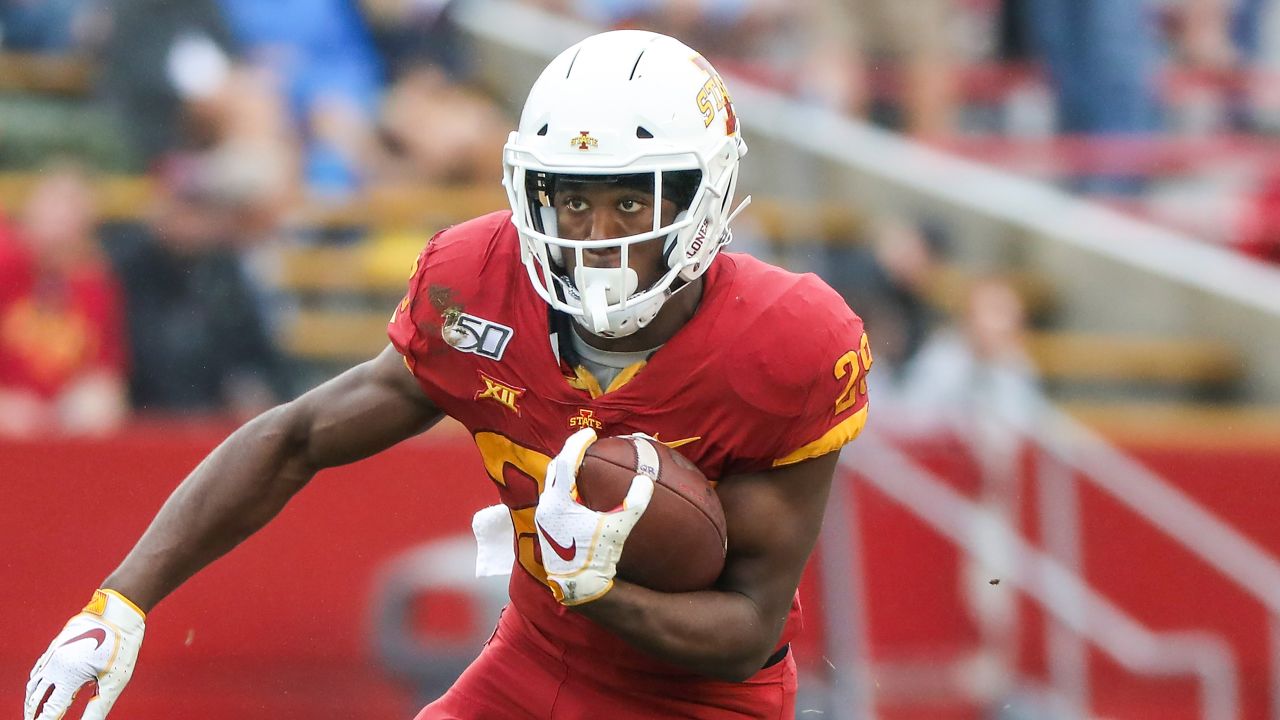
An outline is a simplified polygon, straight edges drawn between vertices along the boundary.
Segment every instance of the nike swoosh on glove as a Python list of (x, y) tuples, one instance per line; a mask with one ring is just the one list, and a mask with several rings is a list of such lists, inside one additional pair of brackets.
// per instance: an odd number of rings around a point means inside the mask
[(87, 705), (81, 720), (104, 720), (132, 675), (145, 630), (145, 614), (122, 595), (111, 590), (98, 590), (83, 611), (68, 622), (33, 668), (26, 689), (24, 720), (57, 720), (63, 716), (82, 687), (91, 682), (97, 683), (97, 694)]
[(576, 501), (576, 477), (588, 447), (597, 439), (593, 429), (583, 429), (568, 438), (562, 450), (548, 466), (544, 485), (535, 514), (543, 565), (557, 600), (564, 605), (578, 605), (599, 599), (613, 587), (617, 564), (627, 537), (650, 503), (654, 490), (654, 480), (646, 475), (636, 474), (620, 507), (610, 512), (597, 512)]

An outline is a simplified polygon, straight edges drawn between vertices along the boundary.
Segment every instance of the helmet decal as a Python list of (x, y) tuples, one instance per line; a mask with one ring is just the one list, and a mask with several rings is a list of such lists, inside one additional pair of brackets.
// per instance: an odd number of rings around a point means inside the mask
[(698, 107), (704, 118), (704, 124), (709, 127), (715, 119), (717, 112), (723, 112), (725, 119), (725, 135), (736, 135), (738, 128), (738, 122), (729, 92), (721, 77), (704, 57), (696, 54), (692, 59), (696, 66), (708, 74), (708, 78), (696, 97)]
[(599, 144), (597, 139), (591, 137), (589, 131), (583, 130), (575, 137), (571, 139), (570, 144), (576, 146), (578, 150), (585, 151), (597, 148)]

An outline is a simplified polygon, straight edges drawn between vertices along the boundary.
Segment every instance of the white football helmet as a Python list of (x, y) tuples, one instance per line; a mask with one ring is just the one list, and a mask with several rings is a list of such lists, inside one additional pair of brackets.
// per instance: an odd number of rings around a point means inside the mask
[[(648, 324), (671, 295), (704, 273), (721, 247), (730, 241), (729, 222), (750, 200), (732, 208), (740, 159), (747, 152), (729, 94), (719, 75), (701, 55), (673, 38), (650, 32), (627, 30), (597, 34), (566, 50), (548, 65), (529, 93), (519, 125), (504, 148), (504, 180), (530, 281), (541, 297), (554, 308), (570, 315), (590, 332), (603, 337), (626, 337)], [(682, 205), (673, 222), (663, 226), (661, 213), (655, 212), (651, 232), (604, 240), (570, 240), (558, 236), (553, 198), (557, 177), (641, 180), (657, 197), (675, 199)], [(667, 271), (650, 287), (638, 288), (637, 273), (628, 267), (628, 247), (663, 237)], [(620, 247), (619, 268), (585, 267), (583, 250)], [(573, 277), (567, 275), (565, 252), (576, 253)]]

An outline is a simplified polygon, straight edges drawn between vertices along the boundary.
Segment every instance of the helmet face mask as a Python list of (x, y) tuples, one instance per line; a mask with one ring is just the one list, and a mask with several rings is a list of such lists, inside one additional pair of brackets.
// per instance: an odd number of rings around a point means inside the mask
[[(592, 333), (604, 337), (628, 336), (651, 322), (669, 297), (705, 272), (720, 247), (727, 243), (739, 159), (746, 151), (730, 101), (717, 74), (697, 53), (669, 37), (640, 31), (618, 31), (591, 37), (553, 60), (531, 91), (519, 127), (504, 148), (504, 180), (530, 281), (546, 303), (570, 315)], [(560, 236), (554, 193), (565, 183), (612, 183), (645, 193), (654, 200), (653, 225), (642, 232), (619, 238), (573, 239)], [(663, 264), (656, 281), (643, 288), (629, 262), (637, 244), (661, 240)], [(618, 267), (587, 267), (584, 250), (619, 250)], [(677, 211), (664, 220), (660, 199), (673, 201)]]

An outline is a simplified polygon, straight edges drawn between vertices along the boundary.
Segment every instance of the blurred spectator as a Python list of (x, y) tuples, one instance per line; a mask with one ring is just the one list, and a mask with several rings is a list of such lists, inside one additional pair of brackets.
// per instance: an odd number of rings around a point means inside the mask
[(308, 188), (322, 196), (347, 196), (367, 180), (369, 159), (377, 154), (375, 119), (383, 88), (383, 67), (355, 0), (218, 0), (228, 22), (251, 64), (268, 71), (274, 78), (299, 129), (305, 148), (303, 170)]
[(209, 96), (224, 84), (235, 52), (233, 42), (215, 0), (113, 0), (109, 6), (110, 29), (103, 52), (100, 93), (122, 119), (142, 168), (152, 166), (171, 150), (189, 146), (193, 140), (186, 103)]
[(881, 68), (889, 68), (883, 87), (901, 88), (896, 101), (898, 119), (888, 123), (922, 139), (946, 137), (954, 130), (956, 97), (955, 52), (952, 36), (952, 0), (811, 0), (797, 5), (809, 24), (804, 55), (797, 73), (802, 94), (835, 109), (861, 116), (871, 116), (876, 80)]
[(95, 235), (96, 211), (91, 186), (78, 166), (54, 166), (42, 176), (25, 203), (17, 229), (0, 226), (0, 435), (25, 436), (46, 432), (99, 434), (115, 427), (126, 417), (124, 328), (118, 286), (103, 258)]
[(541, 0), (538, 4), (553, 10), (571, 11), (596, 24), (618, 28), (638, 28), (664, 33), (681, 39), (715, 60), (718, 67), (771, 62), (769, 57), (778, 41), (792, 42), (788, 32), (795, 10), (790, 3), (782, 0), (613, 0)]
[(286, 215), (300, 200), (300, 149), (283, 102), (263, 72), (233, 64), (215, 88), (186, 104), (192, 137), (200, 139), (192, 150), (172, 154), (170, 168), (184, 167), (205, 192), (216, 199), (231, 216), (232, 225), (229, 234), (233, 242), (253, 244), (274, 236)]
[(1009, 427), (1027, 427), (1034, 420), (1034, 410), (1039, 394), (1039, 377), (1025, 347), (1025, 311), (1019, 295), (1006, 283), (995, 278), (978, 281), (968, 292), (957, 326), (934, 331), (901, 371), (895, 390), (886, 391), (887, 397), (878, 397), (880, 422), (892, 425), (895, 431), (911, 434), (928, 434), (944, 430), (962, 435), (985, 432), (989, 428), (976, 420), (990, 417), (999, 428), (993, 435), (1007, 434)]
[[(1058, 132), (1063, 133), (1128, 139), (1137, 138), (1155, 131), (1160, 125), (1158, 74), (1160, 67), (1157, 18), (1150, 0), (1027, 0), (1023, 17), (1034, 54), (1044, 62), (1056, 97)], [(1104, 175), (1080, 178), (1079, 189), (1092, 192), (1133, 193), (1142, 188), (1142, 179), (1136, 176)], [(1106, 151), (1113, 165), (1125, 166), (1124, 152), (1142, 152), (1138, 147), (1120, 143), (1108, 145)]]
[(1157, 129), (1159, 121), (1157, 74), (1160, 69), (1159, 38), (1155, 8), (1150, 0), (1115, 2), (1111, 0), (1027, 0), (1021, 18), (1028, 24), (1027, 33), (1033, 53), (1044, 62), (1057, 97), (1059, 131), (1068, 134), (1125, 134), (1148, 133)]
[(96, 8), (97, 0), (0, 0), (0, 47), (7, 51), (60, 54), (76, 51), (88, 37), (92, 14)]
[(223, 195), (198, 160), (186, 159), (172, 161), (159, 176), (156, 205), (145, 224), (115, 228), (111, 244), (113, 260), (124, 283), (133, 367), (129, 388), (137, 411), (228, 413), (244, 419), (291, 395), (283, 362), (269, 335), (253, 289), (243, 269), (235, 241), (236, 218), (240, 215), (235, 196)]
[[(805, 98), (842, 112), (872, 117), (921, 137), (941, 137), (953, 131), (955, 98), (954, 53), (949, 25), (953, 0), (918, 0), (908, 3), (886, 0), (670, 0), (651, 2), (638, 0), (543, 0), (537, 4), (555, 10), (571, 10), (591, 21), (607, 26), (644, 28), (676, 36), (700, 48), (720, 66), (769, 82), (783, 82)], [(901, 88), (889, 114), (873, 103), (879, 90)]]
[(390, 78), (399, 78), (413, 69), (424, 65), (442, 69), (452, 79), (465, 78), (469, 72), (469, 60), (462, 34), (452, 20), (452, 11), (457, 4), (456, 0), (361, 0), (361, 6), (367, 19), (374, 42), (388, 68)]
[(1171, 102), (1178, 105), (1176, 128), (1182, 131), (1203, 133), (1253, 129), (1260, 122), (1252, 106), (1257, 89), (1245, 81), (1251, 70), (1261, 57), (1264, 0), (1181, 0), (1168, 9), (1165, 18), (1173, 62), (1183, 69), (1191, 71), (1192, 82), (1180, 83)]
[(1273, 81), (1280, 72), (1280, 2), (1267, 2), (1259, 11), (1256, 25), (1258, 41), (1255, 54), (1255, 67), (1257, 71), (1250, 88), (1253, 118), (1254, 125), (1258, 128), (1272, 133), (1280, 131), (1280, 83)]
[(842, 250), (838, 244), (827, 251), (836, 255), (828, 263), (823, 277), (842, 293), (852, 306), (858, 307), (872, 340), (879, 376), (876, 391), (899, 383), (905, 368), (923, 345), (937, 318), (930, 302), (930, 293), (938, 274), (937, 256), (945, 240), (938, 230), (900, 217), (880, 217), (869, 223), (867, 242)]
[[(1235, 65), (1240, 58), (1244, 43), (1252, 44), (1254, 39), (1249, 36), (1234, 38), (1231, 18), (1233, 6), (1257, 4), (1249, 0), (1239, 3), (1234, 0), (1183, 0), (1173, 19), (1173, 38), (1181, 60), (1191, 67), (1210, 69), (1224, 69)], [(1241, 47), (1237, 47), (1236, 39), (1243, 41)]]
[(398, 80), (387, 96), (382, 121), (384, 133), (396, 157), (391, 173), (416, 181), (462, 183), (493, 180), (499, 171), (493, 162), (492, 148), (503, 144), (512, 124), (488, 98), (475, 91), (453, 83), (438, 68), (423, 66), (408, 72)]

